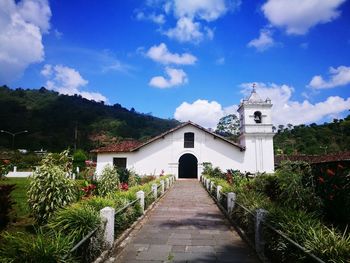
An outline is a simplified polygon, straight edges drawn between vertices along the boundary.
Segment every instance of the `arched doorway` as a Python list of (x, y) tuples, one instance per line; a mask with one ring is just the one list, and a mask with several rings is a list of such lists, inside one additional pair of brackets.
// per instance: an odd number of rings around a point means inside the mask
[(179, 178), (197, 178), (198, 174), (198, 161), (196, 157), (194, 155), (190, 154), (187, 153), (182, 155), (179, 160), (178, 172)]

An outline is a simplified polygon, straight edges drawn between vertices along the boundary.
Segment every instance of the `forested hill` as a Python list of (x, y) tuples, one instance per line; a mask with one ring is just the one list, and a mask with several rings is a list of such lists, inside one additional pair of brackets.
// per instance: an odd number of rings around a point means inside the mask
[[(75, 144), (79, 148), (89, 150), (94, 147), (110, 143), (123, 138), (130, 138), (142, 140), (152, 137), (179, 124), (176, 120), (170, 120), (158, 118), (145, 114), (138, 113), (133, 109), (129, 110), (118, 104), (111, 106), (98, 102), (88, 100), (76, 95), (74, 96), (60, 95), (56, 92), (42, 88), (37, 90), (31, 89), (26, 90), (22, 89), (14, 90), (4, 86), (0, 88), (0, 130), (12, 132), (16, 132), (28, 130), (28, 133), (19, 134), (15, 138), (15, 147), (36, 150), (42, 149), (53, 151), (58, 151), (68, 147), (73, 148)], [(0, 148), (11, 148), (12, 136), (4, 133), (0, 133)]]
[(274, 139), (275, 154), (318, 154), (341, 152), (346, 151), (350, 151), (350, 115), (344, 119), (334, 119), (332, 123), (325, 123), (321, 125), (318, 125), (314, 123), (309, 125), (301, 125), (295, 126), (289, 125), (286, 127), (280, 125)]

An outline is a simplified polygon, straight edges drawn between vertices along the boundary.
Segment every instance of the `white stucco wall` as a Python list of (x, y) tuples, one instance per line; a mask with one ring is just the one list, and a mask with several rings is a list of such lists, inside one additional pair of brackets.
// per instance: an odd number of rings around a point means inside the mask
[[(244, 150), (243, 152), (237, 147), (217, 138), (212, 135), (197, 128), (191, 125), (187, 125), (169, 134), (162, 138), (139, 149), (138, 151), (130, 153), (99, 153), (97, 156), (97, 174), (100, 174), (104, 166), (108, 164), (113, 165), (113, 157), (122, 157), (127, 158), (127, 168), (133, 170), (140, 175), (150, 175), (152, 174), (159, 175), (162, 169), (166, 173), (170, 173), (178, 176), (178, 163), (181, 156), (186, 153), (191, 153), (198, 159), (198, 176), (202, 171), (202, 162), (211, 162), (214, 166), (218, 166), (224, 171), (227, 169), (238, 169), (242, 171), (250, 171), (254, 172), (250, 166), (252, 160), (246, 158)], [(195, 141), (194, 148), (184, 148), (184, 133), (192, 131), (195, 135)]]

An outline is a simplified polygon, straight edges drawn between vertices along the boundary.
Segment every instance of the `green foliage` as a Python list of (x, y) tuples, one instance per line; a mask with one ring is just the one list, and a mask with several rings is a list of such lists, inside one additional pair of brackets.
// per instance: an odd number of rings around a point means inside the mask
[(119, 180), (117, 170), (113, 167), (107, 164), (104, 168), (98, 181), (98, 192), (100, 196), (106, 196), (116, 191), (118, 191), (119, 187)]
[(85, 205), (91, 206), (94, 210), (98, 212), (105, 207), (115, 207), (116, 203), (116, 201), (115, 200), (111, 198), (107, 198), (96, 196), (93, 197), (83, 201)]
[(344, 228), (349, 224), (350, 220), (350, 170), (347, 166), (346, 162), (342, 163), (338, 162), (336, 163), (330, 163), (316, 164), (312, 166), (314, 176), (316, 193), (323, 200), (324, 206), (324, 214), (327, 219), (328, 220), (341, 226)]
[(128, 183), (130, 174), (129, 170), (124, 168), (119, 168), (118, 167), (117, 172), (119, 176), (120, 183)]
[(317, 196), (313, 187), (311, 172), (311, 168), (307, 163), (299, 162), (295, 163), (291, 162), (284, 162), (281, 166), (276, 172), (279, 189), (278, 201), (282, 204), (281, 205), (289, 207), (293, 209), (298, 209), (311, 212), (315, 212), (321, 214), (321, 208), (322, 204), (321, 199)]
[(74, 171), (76, 171), (76, 167), (79, 167), (81, 171), (85, 166), (85, 161), (89, 158), (84, 150), (79, 149), (75, 151), (73, 155), (73, 161)]
[(141, 183), (141, 177), (136, 174), (135, 172), (130, 170), (129, 173), (128, 186), (131, 187), (138, 185)]
[(0, 180), (0, 185), (5, 184), (15, 184), (15, 188), (11, 193), (11, 198), (13, 199), (14, 203), (13, 207), (14, 209), (13, 213), (15, 218), (28, 216), (29, 212), (29, 209), (27, 201), (27, 190), (29, 185), (30, 179), (28, 178), (7, 178), (4, 180)]
[[(290, 238), (326, 262), (347, 262), (350, 254), (350, 235), (346, 231), (342, 234), (338, 229), (332, 228), (328, 228), (322, 221), (319, 215), (320, 209), (320, 204), (314, 190), (315, 184), (311, 174), (310, 166), (304, 163), (285, 163), (280, 169), (276, 171), (276, 175), (261, 175), (245, 183), (229, 184), (226, 180), (215, 177), (210, 177), (216, 184), (223, 186), (222, 191), (226, 193), (234, 191), (237, 195), (237, 202), (246, 207), (253, 212), (258, 208), (262, 208), (269, 211), (267, 221), (275, 227), (283, 232)], [(271, 262), (310, 262), (306, 255), (296, 248), (290, 243), (275, 233), (266, 228), (264, 230), (265, 250)], [(254, 241), (254, 217), (239, 206), (235, 206), (232, 217), (250, 239)]]
[(75, 242), (79, 241), (86, 235), (94, 229), (99, 226), (101, 222), (99, 212), (95, 210), (92, 206), (77, 203), (59, 210), (54, 213), (54, 214), (50, 219), (47, 226), (56, 232), (60, 232), (67, 236), (72, 236)]
[[(75, 142), (78, 148), (85, 150), (112, 142), (113, 140), (121, 138), (131, 138), (138, 139), (155, 136), (178, 125), (178, 121), (159, 118), (129, 110), (117, 104), (112, 106), (97, 102), (85, 99), (78, 95), (70, 96), (64, 95), (60, 95), (56, 92), (42, 88), (37, 90), (31, 89), (26, 90), (20, 89), (14, 90), (4, 86), (0, 88), (0, 122), (4, 130), (14, 131), (29, 130), (27, 134), (16, 137), (16, 147), (37, 150), (43, 148), (52, 151), (61, 151), (69, 147), (72, 148)], [(0, 145), (11, 148), (11, 136), (0, 136)], [(76, 142), (73, 135), (76, 128), (78, 132), (78, 137)]]
[(203, 174), (206, 175), (217, 178), (225, 178), (225, 176), (222, 171), (221, 171), (219, 167), (217, 167), (213, 168), (212, 164), (208, 162), (207, 163), (203, 163)]
[(0, 247), (0, 261), (7, 263), (13, 262), (38, 263), (46, 263), (69, 262), (76, 262), (72, 257), (62, 258), (68, 253), (72, 246), (72, 241), (71, 237), (66, 237), (59, 233), (55, 233), (53, 236), (49, 236), (40, 231), (35, 236), (31, 236), (25, 233), (10, 233), (6, 232), (2, 234), (1, 238), (3, 243)]
[(279, 128), (278, 132), (274, 137), (274, 142), (275, 154), (283, 153), (288, 155), (297, 154), (319, 154), (339, 152), (350, 150), (350, 115), (343, 119), (335, 119), (330, 123), (325, 123), (321, 125), (312, 124), (308, 125), (289, 126), (285, 128), (283, 125)]
[(15, 186), (16, 185), (12, 185), (8, 184), (6, 185), (0, 185), (0, 230), (6, 227), (10, 220), (10, 213), (12, 209), (13, 204), (14, 204), (10, 195), (13, 190), (14, 190)]
[(28, 203), (34, 218), (38, 224), (42, 224), (46, 223), (50, 216), (58, 209), (72, 202), (76, 199), (76, 187), (74, 181), (66, 177), (66, 173), (70, 166), (68, 159), (68, 155), (67, 150), (57, 155), (49, 154), (44, 157), (39, 168), (34, 173), (29, 186), (28, 195)]
[(240, 122), (236, 115), (235, 114), (231, 114), (226, 116), (225, 116), (220, 119), (217, 125), (215, 132), (216, 133), (223, 136), (228, 137), (232, 137), (234, 140), (236, 137), (239, 133), (240, 126)]

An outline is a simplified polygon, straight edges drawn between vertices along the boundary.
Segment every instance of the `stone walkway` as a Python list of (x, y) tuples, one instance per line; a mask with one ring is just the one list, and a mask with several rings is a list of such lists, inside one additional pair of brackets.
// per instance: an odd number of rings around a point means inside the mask
[(155, 209), (150, 214), (149, 218), (140, 230), (132, 239), (115, 261), (129, 263), (154, 262), (259, 262), (252, 251), (234, 230), (230, 228), (229, 224), (214, 202), (197, 180), (178, 180), (168, 194), (163, 198)]

